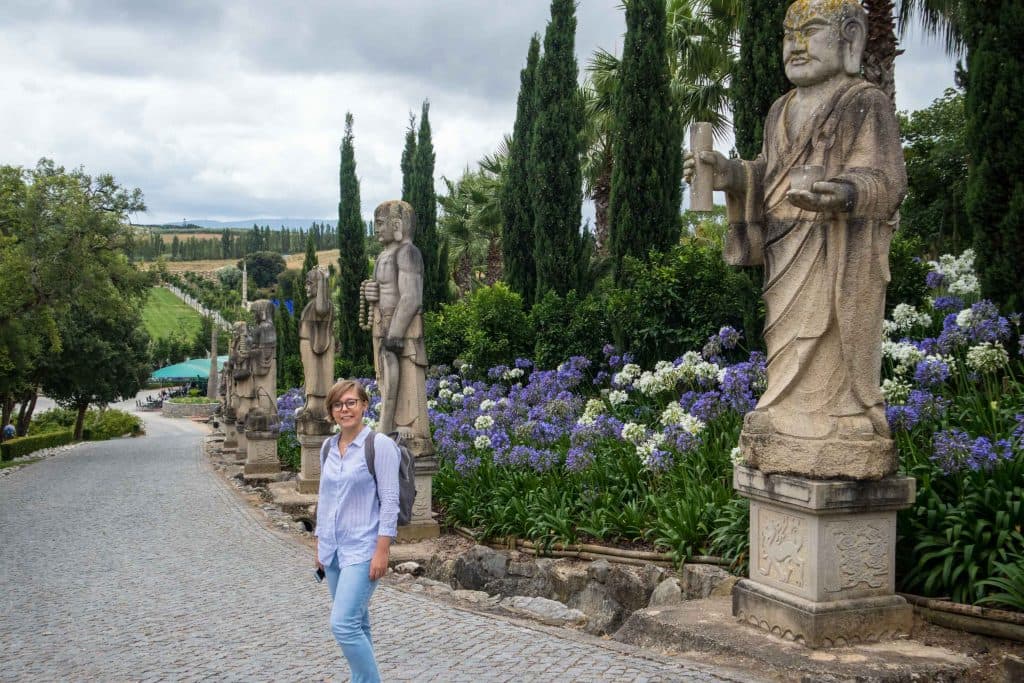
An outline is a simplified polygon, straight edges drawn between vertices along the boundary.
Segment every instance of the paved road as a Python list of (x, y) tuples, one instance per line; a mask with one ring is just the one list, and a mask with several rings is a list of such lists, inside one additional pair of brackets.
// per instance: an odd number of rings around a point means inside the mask
[[(311, 580), (310, 551), (294, 538), (269, 530), (254, 512), (213, 472), (200, 453), (202, 431), (195, 425), (146, 414), (148, 437), (80, 445), (69, 452), (25, 467), (0, 482), (0, 681), (146, 681), (155, 680), (276, 681), (344, 680), (346, 671), (326, 625), (329, 607), (325, 586)], [(382, 673), (386, 681), (710, 681), (733, 680), (674, 660), (572, 631), (529, 625), (502, 617), (465, 611), (421, 594), (410, 593), (384, 583), (376, 592), (371, 610)]]

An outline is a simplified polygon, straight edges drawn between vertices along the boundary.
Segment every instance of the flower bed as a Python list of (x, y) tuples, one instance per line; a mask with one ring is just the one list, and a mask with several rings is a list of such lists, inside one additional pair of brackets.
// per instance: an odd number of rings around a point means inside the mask
[[(600, 366), (575, 357), (553, 370), (539, 370), (527, 359), (487, 370), (486, 379), (471, 368), (437, 374), (428, 380), (429, 408), (441, 465), (433, 488), (448, 523), (477, 528), (488, 538), (518, 536), (544, 546), (592, 541), (665, 550), (678, 561), (693, 555), (716, 555), (731, 559), (741, 573), (747, 558), (747, 502), (732, 493), (731, 474), (743, 414), (752, 408), (765, 383), (764, 355), (742, 350), (740, 333), (725, 327), (702, 348), (645, 371), (608, 346)], [(886, 325), (884, 389), (889, 405), (887, 412), (901, 455), (902, 469), (918, 479), (917, 504), (900, 515), (899, 571), (902, 590), (966, 602), (983, 601), (1020, 609), (1024, 595), (1024, 459), (1024, 391), (1019, 316), (1002, 316), (991, 302), (977, 300), (977, 280), (972, 271), (973, 253), (932, 262), (928, 280), (933, 296), (922, 310), (898, 305)]]

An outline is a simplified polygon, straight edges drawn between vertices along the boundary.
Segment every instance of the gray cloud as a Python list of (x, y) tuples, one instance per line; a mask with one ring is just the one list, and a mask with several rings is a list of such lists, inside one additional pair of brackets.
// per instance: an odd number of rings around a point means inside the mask
[[(439, 184), (441, 174), (453, 178), (493, 148), (512, 127), (519, 80), (531, 34), (543, 32), (548, 19), (549, 0), (363, 0), (292, 2), (257, 0), (250, 2), (139, 2), (135, 0), (54, 0), (5, 3), (0, 33), (0, 77), (6, 85), (0, 105), (0, 162), (31, 166), (44, 154), (68, 166), (84, 165), (88, 173), (111, 172), (124, 184), (143, 188), (151, 211), (135, 220), (150, 222), (188, 218), (233, 219), (260, 216), (331, 217), (337, 214), (338, 149), (346, 110), (355, 115), (356, 151), (364, 214), (400, 191), (399, 163), (408, 113), (429, 97)], [(897, 65), (899, 108), (916, 109), (927, 104), (952, 82), (952, 67), (937, 45), (923, 45), (915, 38)], [(581, 71), (597, 46), (619, 54), (625, 22), (617, 0), (583, 0), (578, 8), (577, 57)]]

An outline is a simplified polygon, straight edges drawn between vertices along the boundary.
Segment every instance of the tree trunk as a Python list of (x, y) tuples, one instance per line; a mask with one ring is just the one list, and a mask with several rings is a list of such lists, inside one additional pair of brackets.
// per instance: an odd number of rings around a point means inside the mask
[(894, 16), (894, 2), (890, 0), (863, 0), (862, 4), (868, 16), (867, 38), (863, 61), (863, 71), (866, 79), (884, 91), (889, 97), (895, 111), (895, 58), (903, 52), (897, 49)]
[(460, 295), (464, 295), (470, 291), (472, 284), (472, 266), (468, 252), (464, 251), (458, 258), (454, 274), (454, 278)]
[[(595, 250), (598, 256), (603, 257), (608, 256), (609, 223), (609, 211), (611, 187), (611, 163), (608, 163), (593, 187), (592, 196), (595, 207)], [(610, 162), (611, 156), (607, 155)]]
[[(2, 411), (2, 417), (0, 417), (0, 429), (10, 423), (11, 418), (15, 402), (13, 395), (9, 393), (0, 395), (0, 411)], [(0, 433), (0, 441), (4, 440), (3, 439), (2, 433)]]
[(88, 403), (84, 404), (80, 404), (76, 406), (78, 411), (74, 428), (73, 438), (77, 441), (82, 440), (84, 420), (88, 407)]
[(489, 241), (487, 255), (487, 262), (486, 281), (489, 286), (493, 285), (503, 276), (503, 264), (501, 244), (498, 236), (492, 236)]
[(25, 436), (27, 433), (38, 395), (36, 391), (32, 390), (22, 395), (19, 410), (19, 414), (16, 428), (18, 436)]

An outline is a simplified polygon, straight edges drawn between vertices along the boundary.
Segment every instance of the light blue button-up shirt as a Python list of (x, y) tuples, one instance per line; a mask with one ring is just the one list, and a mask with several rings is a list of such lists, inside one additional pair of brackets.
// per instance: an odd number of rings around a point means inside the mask
[[(396, 537), (399, 506), (399, 489), (398, 478), (400, 455), (397, 447), (391, 439), (373, 432), (365, 427), (341, 455), (336, 437), (331, 437), (331, 445), (320, 475), (317, 515), (318, 560), (327, 566), (337, 557), (338, 566), (342, 567), (371, 560), (380, 536)], [(378, 486), (367, 468), (364, 447), (366, 439), (374, 436), (375, 464)]]

